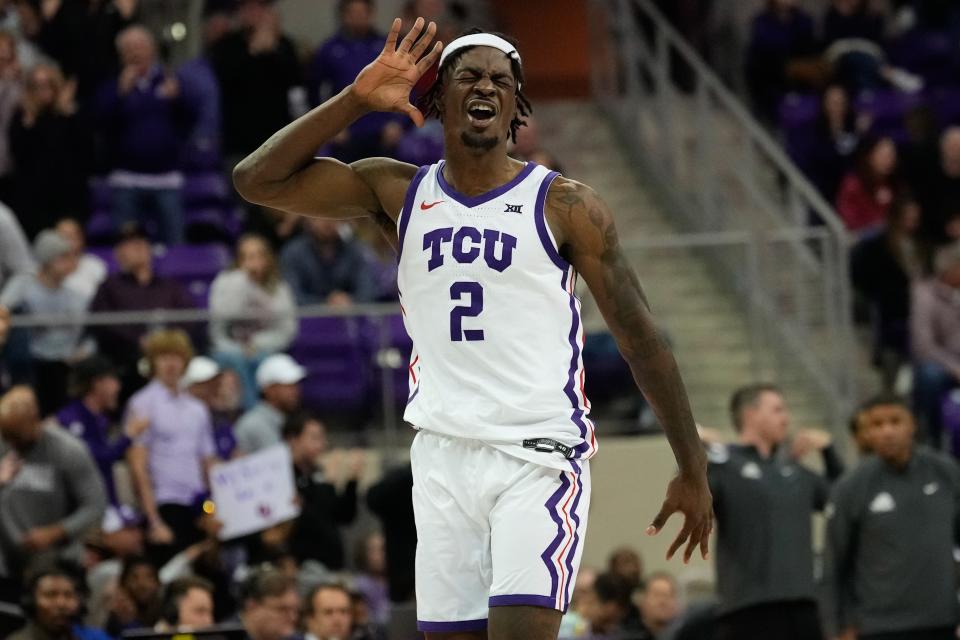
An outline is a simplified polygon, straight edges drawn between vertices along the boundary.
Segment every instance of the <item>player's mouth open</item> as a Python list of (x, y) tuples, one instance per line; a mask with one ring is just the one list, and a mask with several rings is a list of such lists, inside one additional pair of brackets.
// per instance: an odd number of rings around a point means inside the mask
[(485, 127), (491, 123), (497, 114), (497, 108), (495, 104), (486, 100), (474, 99), (467, 102), (467, 112), (468, 118), (471, 124), (476, 127)]

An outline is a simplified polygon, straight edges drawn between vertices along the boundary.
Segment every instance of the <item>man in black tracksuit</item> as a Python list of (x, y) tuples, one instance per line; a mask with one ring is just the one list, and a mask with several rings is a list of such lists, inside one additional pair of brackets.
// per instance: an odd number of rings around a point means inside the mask
[(845, 640), (956, 640), (955, 629), (959, 621), (957, 602), (957, 579), (954, 569), (953, 548), (960, 543), (960, 473), (955, 462), (927, 448), (913, 445), (915, 422), (907, 406), (895, 397), (881, 397), (868, 402), (861, 411), (873, 456), (864, 459), (860, 466), (836, 484), (827, 512), (831, 572), (836, 605), (838, 637)]
[[(709, 476), (717, 522), (717, 573), (720, 601), (716, 640), (821, 640), (823, 636), (816, 601), (811, 514), (823, 508), (828, 498), (830, 480), (839, 476), (843, 469), (826, 433), (806, 430), (794, 434), (787, 445), (789, 418), (781, 392), (773, 385), (756, 385), (737, 390), (731, 401), (731, 415), (740, 437), (737, 444), (709, 446)], [(827, 473), (826, 479), (799, 464), (798, 460), (815, 449), (822, 453)]]

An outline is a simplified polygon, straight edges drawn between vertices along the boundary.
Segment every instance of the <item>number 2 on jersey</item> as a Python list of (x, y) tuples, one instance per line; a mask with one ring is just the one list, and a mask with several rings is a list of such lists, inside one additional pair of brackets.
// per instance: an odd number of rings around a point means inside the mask
[(450, 325), (451, 341), (479, 341), (484, 340), (484, 333), (482, 329), (462, 329), (462, 321), (464, 317), (470, 318), (479, 316), (483, 309), (483, 288), (479, 282), (456, 282), (450, 286), (451, 299), (455, 301), (462, 300), (466, 294), (469, 298), (469, 304), (465, 306), (461, 305), (453, 308), (451, 312)]

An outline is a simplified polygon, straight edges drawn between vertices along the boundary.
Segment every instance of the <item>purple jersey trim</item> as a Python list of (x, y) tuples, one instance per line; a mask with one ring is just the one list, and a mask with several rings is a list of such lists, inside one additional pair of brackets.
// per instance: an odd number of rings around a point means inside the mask
[(556, 609), (556, 601), (554, 597), (528, 594), (518, 594), (516, 595), (503, 595), (490, 597), (488, 601), (488, 606), (492, 607), (501, 606), (537, 606), (552, 609)]
[(445, 622), (417, 621), (417, 627), (419, 631), (433, 633), (475, 631), (486, 630), (488, 623), (487, 619), (472, 620)]
[(419, 381), (417, 387), (413, 392), (408, 398), (407, 402), (408, 406), (415, 398), (418, 394), (420, 389)]
[(549, 233), (545, 217), (545, 200), (552, 182), (560, 175), (556, 172), (550, 172), (542, 181), (538, 191), (534, 214), (536, 229), (542, 245), (547, 254), (555, 265), (565, 273), (570, 265), (562, 256), (560, 256)]
[(413, 207), (419, 186), (427, 172), (428, 172), (431, 166), (424, 166), (419, 168), (416, 174), (408, 187), (405, 197), (404, 204), (401, 210), (398, 222), (398, 247), (397, 251), (398, 257), (398, 264), (401, 257), (406, 233), (410, 218), (413, 213)]
[[(558, 512), (559, 503), (570, 487), (570, 482), (567, 478), (565, 472), (560, 473), (560, 486), (544, 505), (553, 520), (557, 525), (557, 534), (545, 551), (541, 554), (541, 558), (547, 568), (551, 578), (551, 596), (555, 601), (559, 586), (559, 575), (553, 561), (553, 555), (559, 547), (565, 535), (563, 522)], [(551, 608), (555, 608), (555, 604), (550, 604)]]
[[(564, 391), (571, 403), (573, 410), (571, 419), (577, 426), (584, 441), (575, 447), (578, 456), (590, 447), (586, 440), (588, 430), (583, 418), (584, 412), (579, 407), (579, 402), (575, 394), (576, 374), (580, 352), (577, 336), (580, 324), (579, 315), (576, 308), (576, 300), (574, 295), (570, 295), (569, 303), (572, 316), (571, 327), (569, 335), (569, 341), (572, 351), (570, 366), (566, 385), (564, 387)], [(567, 271), (564, 272), (561, 282), (562, 288), (567, 291)]]
[(564, 595), (562, 612), (566, 613), (571, 597), (571, 588), (573, 584), (572, 576), (574, 575), (574, 571), (573, 562), (576, 555), (579, 539), (579, 531), (581, 522), (577, 512), (583, 491), (583, 486), (582, 479), (579, 468), (576, 463), (572, 463), (576, 469), (578, 489), (571, 510), (571, 516), (574, 522), (574, 539), (570, 550), (567, 556), (566, 564), (570, 578), (567, 583)]
[(438, 182), (442, 190), (445, 194), (461, 204), (470, 208), (478, 206), (490, 201), (506, 193), (523, 181), (537, 166), (535, 163), (527, 162), (523, 168), (515, 177), (505, 184), (477, 196), (467, 196), (455, 190), (445, 179), (443, 172), (445, 163), (441, 162), (438, 167), (437, 172)]

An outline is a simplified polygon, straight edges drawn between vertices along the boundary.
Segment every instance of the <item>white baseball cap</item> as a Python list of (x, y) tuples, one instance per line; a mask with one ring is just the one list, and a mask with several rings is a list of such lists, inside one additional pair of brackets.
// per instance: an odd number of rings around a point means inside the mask
[(181, 388), (187, 388), (192, 385), (207, 382), (220, 374), (221, 370), (218, 364), (210, 358), (205, 356), (195, 356), (189, 363), (185, 372), (180, 381)]
[(261, 390), (274, 384), (296, 384), (306, 377), (306, 370), (287, 354), (275, 354), (267, 358), (258, 366), (255, 376), (257, 385)]

